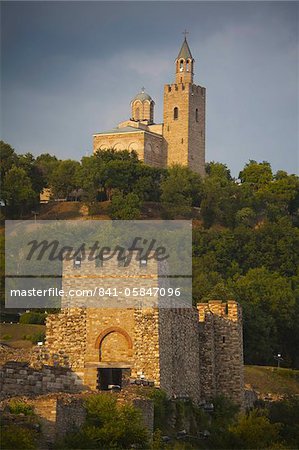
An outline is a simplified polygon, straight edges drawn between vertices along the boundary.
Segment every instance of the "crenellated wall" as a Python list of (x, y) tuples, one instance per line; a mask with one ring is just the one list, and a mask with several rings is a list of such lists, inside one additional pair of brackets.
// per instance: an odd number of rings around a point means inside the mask
[[(147, 380), (152, 381), (167, 392), (170, 397), (191, 397), (195, 402), (209, 401), (214, 395), (224, 394), (239, 403), (243, 403), (244, 382), (243, 377), (243, 348), (241, 307), (234, 301), (223, 302), (215, 300), (207, 303), (200, 303), (195, 307), (181, 309), (149, 307), (141, 307), (66, 308), (59, 314), (49, 315), (47, 319), (46, 348), (50, 355), (49, 362), (57, 363), (67, 358), (68, 366), (80, 376), (86, 386), (92, 389), (98, 389), (98, 368), (121, 368), (126, 377), (137, 378), (141, 376)], [(127, 268), (117, 267), (113, 268), (118, 275), (118, 286), (126, 286), (129, 281), (137, 284), (139, 267), (133, 265), (134, 277), (128, 277)], [(92, 269), (82, 264), (81, 271), (76, 271), (80, 286), (92, 288), (96, 279), (88, 276)], [(154, 267), (149, 265), (147, 277), (141, 280), (153, 286), (157, 285), (157, 274)], [(69, 264), (64, 270), (65, 278), (63, 282), (64, 288), (72, 279), (71, 274), (75, 269)], [(106, 270), (111, 272), (111, 267), (101, 267), (104, 276)]]
[(241, 306), (233, 300), (225, 302), (215, 300), (207, 303), (201, 303), (197, 305), (201, 327), (200, 338), (200, 354), (206, 370), (201, 371), (201, 383), (205, 388), (209, 395), (222, 394), (243, 405), (244, 400), (243, 349), (242, 316)]

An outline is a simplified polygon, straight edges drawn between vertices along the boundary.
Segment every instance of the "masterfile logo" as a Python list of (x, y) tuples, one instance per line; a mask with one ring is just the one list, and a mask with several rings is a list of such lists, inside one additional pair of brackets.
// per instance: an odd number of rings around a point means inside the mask
[(187, 307), (192, 306), (192, 225), (191, 221), (7, 221), (6, 226), (6, 306), (23, 308), (74, 307)]

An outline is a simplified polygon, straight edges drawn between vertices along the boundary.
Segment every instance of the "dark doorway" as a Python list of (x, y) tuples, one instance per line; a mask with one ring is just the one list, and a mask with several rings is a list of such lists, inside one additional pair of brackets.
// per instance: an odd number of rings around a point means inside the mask
[(122, 369), (118, 368), (99, 368), (98, 371), (98, 381), (97, 385), (99, 390), (109, 390), (113, 388), (113, 386), (117, 386), (122, 387)]

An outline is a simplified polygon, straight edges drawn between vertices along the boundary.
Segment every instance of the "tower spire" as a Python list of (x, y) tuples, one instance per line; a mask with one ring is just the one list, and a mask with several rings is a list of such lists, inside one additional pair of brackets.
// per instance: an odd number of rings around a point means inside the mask
[(194, 60), (186, 38), (187, 34), (189, 34), (187, 30), (182, 33), (184, 36), (184, 40), (176, 60), (176, 83), (193, 83), (193, 72)]

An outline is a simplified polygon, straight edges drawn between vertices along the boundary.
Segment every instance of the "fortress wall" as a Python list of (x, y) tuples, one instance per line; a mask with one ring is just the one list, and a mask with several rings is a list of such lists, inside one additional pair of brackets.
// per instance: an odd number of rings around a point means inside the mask
[(0, 391), (4, 394), (16, 395), (39, 394), (53, 392), (78, 392), (82, 390), (83, 386), (83, 381), (76, 373), (66, 368), (49, 366), (44, 366), (40, 369), (35, 369), (28, 366), (28, 363), (24, 363), (11, 361), (0, 367)]
[(141, 308), (135, 310), (134, 314), (135, 322), (134, 345), (134, 351), (135, 369), (132, 373), (132, 377), (137, 376), (138, 372), (142, 372), (146, 379), (153, 380), (157, 386), (160, 386), (160, 357), (159, 336), (159, 312), (157, 308)]
[(198, 343), (198, 317), (195, 308), (186, 308), (182, 309), (160, 309), (159, 313), (160, 325), (160, 356), (161, 378), (161, 387), (165, 389), (170, 395), (177, 397), (190, 397), (195, 401), (200, 401), (200, 395), (199, 366)]
[(202, 400), (208, 400), (216, 395), (215, 360), (215, 353), (214, 330), (214, 316), (211, 314), (207, 314), (205, 317), (205, 321), (199, 323), (200, 330), (199, 333), (199, 357), (200, 377), (200, 381), (202, 396)]
[(211, 301), (204, 304), (198, 304), (199, 319), (202, 327), (200, 351), (200, 357), (204, 367), (207, 369), (206, 373), (201, 372), (201, 379), (208, 396), (223, 394), (239, 404), (243, 404), (244, 400), (243, 348), (242, 323), (242, 316), (241, 309), (238, 303), (234, 301), (223, 302), (219, 301)]
[(73, 369), (81, 369), (84, 367), (86, 334), (86, 310), (79, 308), (62, 309), (62, 312), (57, 314), (48, 314), (46, 322), (46, 340), (45, 345), (51, 356), (56, 355), (58, 356), (62, 353), (68, 356), (68, 365)]

